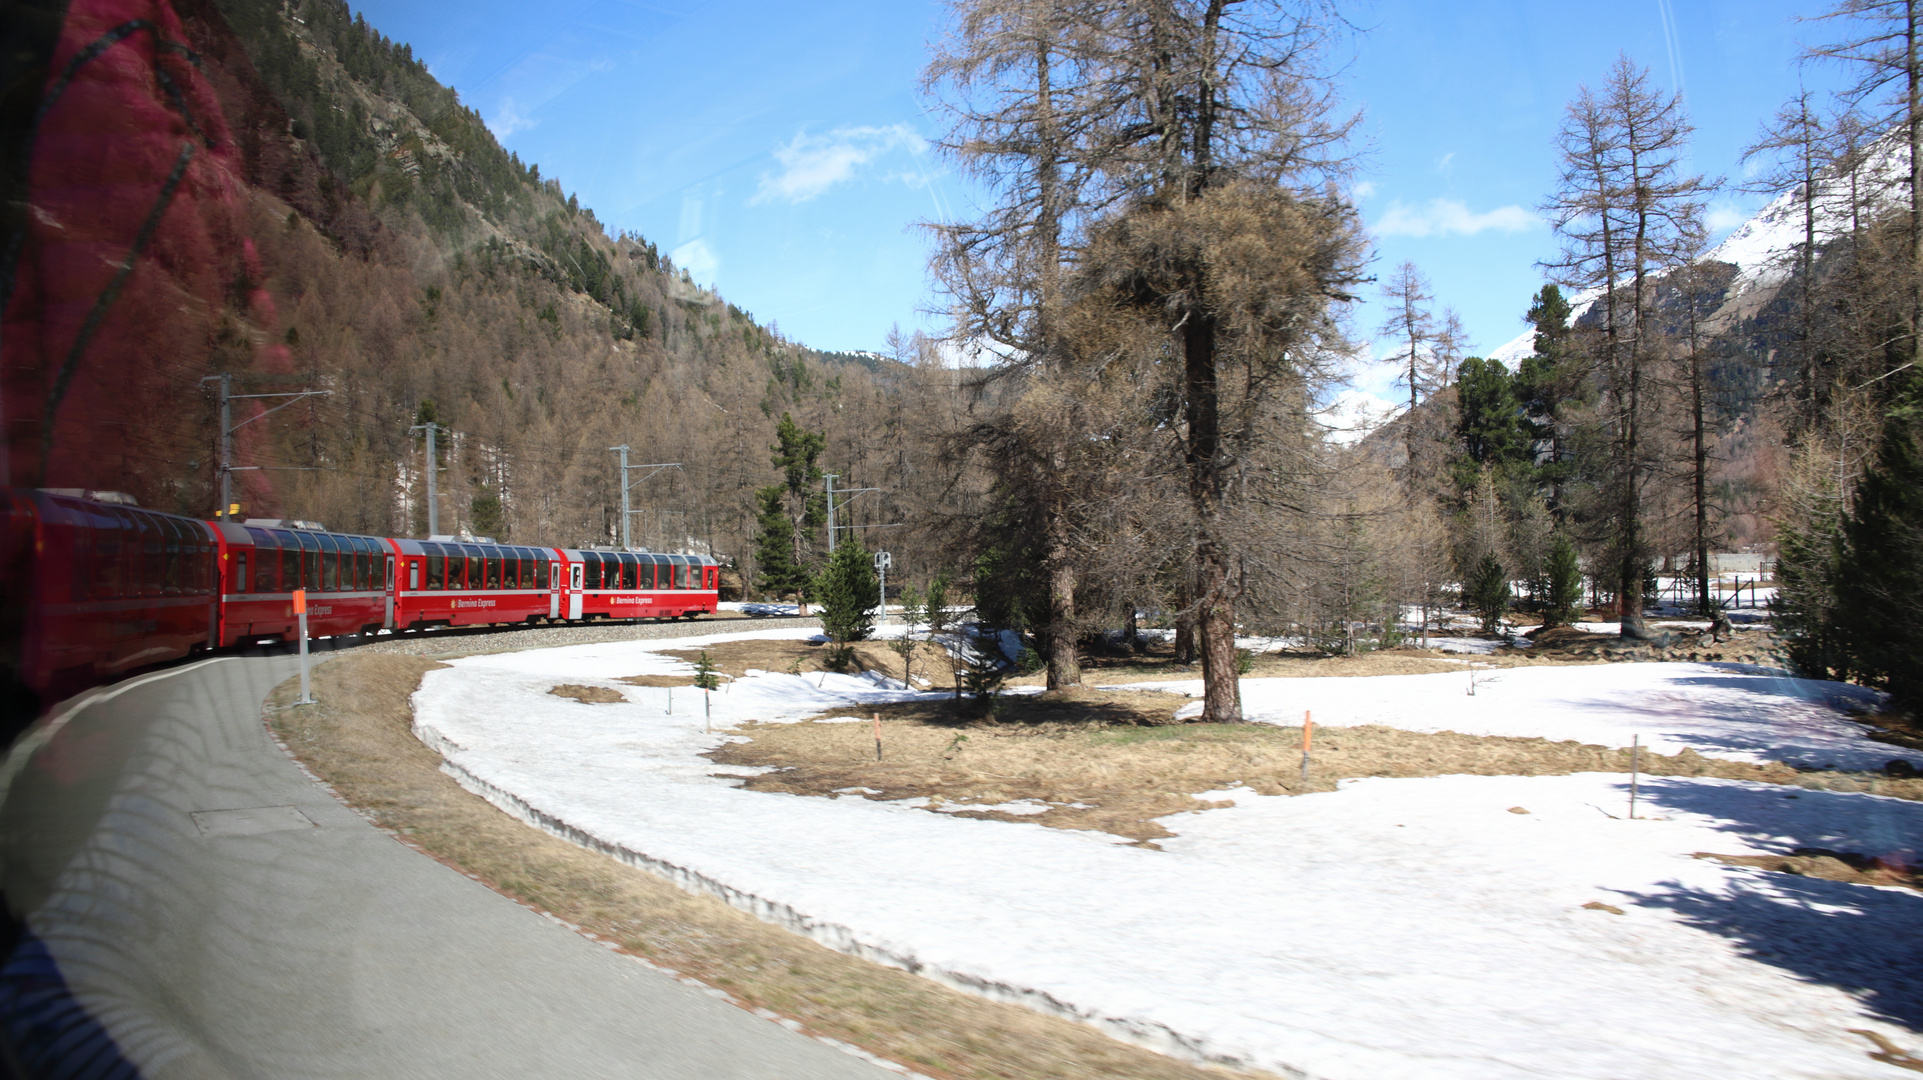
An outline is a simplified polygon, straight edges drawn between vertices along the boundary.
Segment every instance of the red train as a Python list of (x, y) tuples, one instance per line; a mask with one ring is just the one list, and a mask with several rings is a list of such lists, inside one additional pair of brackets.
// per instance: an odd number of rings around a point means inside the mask
[(708, 556), (385, 538), (336, 533), (306, 522), (208, 522), (144, 509), (113, 493), (0, 488), (0, 635), (14, 682), (45, 702), (143, 666), (210, 649), (296, 637), (292, 592), (306, 589), (310, 638), (487, 624), (688, 618), (717, 610), (719, 566)]

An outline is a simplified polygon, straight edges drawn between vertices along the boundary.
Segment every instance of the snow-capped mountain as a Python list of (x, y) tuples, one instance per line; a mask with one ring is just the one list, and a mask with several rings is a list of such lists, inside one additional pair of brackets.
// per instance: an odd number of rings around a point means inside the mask
[[(1796, 248), (1804, 239), (1804, 213), (1800, 192), (1793, 189), (1777, 196), (1758, 214), (1735, 229), (1698, 261), (1733, 264), (1737, 270), (1716, 313), (1710, 318), (1713, 324), (1758, 311), (1790, 275)], [(1887, 134), (1872, 147), (1854, 178), (1842, 172), (1818, 181), (1814, 195), (1816, 245), (1820, 247), (1849, 233), (1851, 225), (1849, 209), (1853, 187), (1871, 195), (1879, 207), (1895, 207), (1901, 197), (1900, 188), (1908, 173), (1908, 148), (1900, 130)], [(1488, 354), (1512, 368), (1534, 351), (1534, 332), (1532, 328)], [(1600, 290), (1587, 290), (1571, 298), (1571, 323), (1580, 319), (1600, 296)]]

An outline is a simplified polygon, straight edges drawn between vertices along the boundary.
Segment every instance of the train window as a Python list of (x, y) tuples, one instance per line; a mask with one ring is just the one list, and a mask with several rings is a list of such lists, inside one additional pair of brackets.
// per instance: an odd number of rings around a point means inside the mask
[(439, 590), (445, 588), (445, 559), (438, 544), (424, 544), (423, 548), (427, 552), (426, 561), (426, 590)]
[(466, 587), (470, 590), (483, 589), (485, 580), (484, 558), (481, 550), (478, 546), (466, 545)]
[(249, 574), (249, 554), (243, 551), (235, 553), (232, 577), (232, 592), (239, 593), (244, 593), (248, 591)]
[(691, 579), (691, 566), (686, 563), (676, 566), (676, 588), (685, 590), (694, 588)]
[(174, 519), (166, 519), (171, 526), (173, 534), (172, 547), (173, 556), (170, 560), (170, 590), (183, 594), (196, 593), (202, 577), (195, 572), (200, 565), (199, 550), (188, 522)]
[(112, 596), (117, 592), (119, 575), (119, 521), (103, 511), (88, 516), (92, 518), (84, 529), (91, 542), (90, 591), (94, 597)]
[(535, 562), (535, 576), (536, 588), (546, 590), (550, 588), (550, 562), (545, 558), (537, 558)]
[(636, 589), (637, 573), (637, 560), (635, 555), (630, 553), (623, 553), (619, 555), (621, 566), (621, 589), (632, 590)]
[(300, 555), (298, 541), (293, 538), (292, 534), (284, 531), (276, 531), (272, 534), (280, 554), (280, 562), (275, 591), (284, 594), (300, 587), (301, 576)]
[[(519, 587), (524, 590), (536, 587), (536, 561), (532, 556), (531, 552), (524, 552), (519, 561)], [(545, 587), (544, 583), (538, 587)]]
[(584, 580), (581, 587), (588, 590), (596, 590), (600, 588), (600, 557), (598, 553), (590, 552), (583, 552), (581, 556), (582, 560), (581, 569)]
[(131, 573), (126, 592), (130, 595), (149, 595), (158, 592), (161, 554), (159, 540), (150, 521), (142, 514), (121, 509), (125, 529), (131, 542)]
[(378, 561), (374, 542), (366, 538), (357, 538), (357, 543), (361, 549), (357, 558), (359, 573), (356, 586), (363, 591), (378, 589)]
[(485, 579), (484, 587), (488, 589), (500, 589), (502, 582), (501, 572), (502, 568), (502, 560), (497, 556), (488, 556), (483, 559)]
[(320, 577), (317, 586), (322, 591), (336, 591), (338, 587), (338, 566), (337, 547), (332, 535), (316, 534), (314, 538), (320, 550)]
[(269, 593), (274, 591), (274, 581), (278, 567), (277, 545), (274, 541), (272, 534), (258, 528), (247, 528), (247, 532), (253, 542), (253, 575), (250, 582), (242, 586), (238, 591), (246, 592)]
[(181, 590), (183, 552), (181, 548), (180, 537), (174, 522), (169, 517), (149, 516), (148, 521), (153, 530), (159, 551), (159, 580), (160, 592), (169, 595), (177, 595)]
[(293, 533), (302, 550), (303, 586), (309, 592), (321, 592), (322, 574), (321, 550), (317, 536), (311, 532), (297, 531)]

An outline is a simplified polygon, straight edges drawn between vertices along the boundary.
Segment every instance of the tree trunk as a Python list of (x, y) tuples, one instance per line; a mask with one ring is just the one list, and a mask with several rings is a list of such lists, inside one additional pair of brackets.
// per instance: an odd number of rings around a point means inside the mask
[(1204, 705), (1200, 722), (1232, 723), (1241, 721), (1234, 638), (1233, 584), (1228, 555), (1216, 537), (1221, 500), (1219, 403), (1216, 367), (1216, 323), (1213, 316), (1191, 307), (1184, 330), (1187, 438), (1186, 457), (1190, 494), (1198, 531), (1195, 565), (1199, 597), (1195, 618), (1203, 669)]
[(1074, 592), (1076, 583), (1076, 570), (1068, 555), (1067, 546), (1057, 539), (1051, 541), (1048, 558), (1050, 603), (1048, 633), (1047, 689), (1053, 690), (1082, 685), (1082, 670), (1079, 661)]
[(1702, 373), (1700, 356), (1692, 343), (1691, 356), (1691, 380), (1693, 424), (1693, 487), (1695, 519), (1694, 526), (1694, 550), (1696, 565), (1698, 612), (1706, 616), (1712, 613), (1709, 586), (1708, 544), (1706, 485), (1707, 456)]

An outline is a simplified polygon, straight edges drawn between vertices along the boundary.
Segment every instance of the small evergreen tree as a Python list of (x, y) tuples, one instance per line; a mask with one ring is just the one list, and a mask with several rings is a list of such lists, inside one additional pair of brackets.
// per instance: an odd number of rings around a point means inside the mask
[(1504, 615), (1508, 612), (1512, 596), (1506, 572), (1500, 561), (1492, 554), (1485, 554), (1475, 566), (1465, 586), (1465, 599), (1481, 619), (1482, 629), (1485, 633), (1493, 633)]
[(1582, 613), (1583, 581), (1576, 548), (1566, 535), (1559, 533), (1554, 538), (1547, 570), (1547, 584), (1544, 613), (1545, 628), (1569, 625)]
[(819, 606), (823, 631), (838, 648), (832, 655), (834, 661), (844, 665), (852, 655), (852, 643), (869, 638), (875, 623), (875, 607), (878, 597), (878, 584), (868, 553), (859, 543), (845, 542), (838, 546), (817, 578), (813, 588), (814, 597)]
[(921, 594), (911, 587), (903, 587), (900, 597), (904, 627), (902, 635), (893, 643), (893, 647), (903, 660), (903, 685), (909, 685), (912, 675), (914, 652), (919, 640), (916, 634), (916, 626), (926, 621), (926, 612)]
[(1887, 691), (1895, 709), (1923, 713), (1923, 626), (1918, 617), (1923, 607), (1923, 440), (1915, 406), (1894, 409), (1885, 430), (1876, 465), (1859, 482), (1853, 511), (1844, 529), (1842, 554), (1835, 586), (1839, 635), (1851, 670), (1867, 684)]
[(924, 596), (926, 621), (928, 625), (928, 633), (931, 638), (942, 633), (949, 626), (948, 597), (949, 581), (945, 570), (930, 580)]
[(703, 649), (697, 663), (694, 684), (697, 688), (708, 690), (714, 690), (719, 688), (718, 670), (709, 653)]

